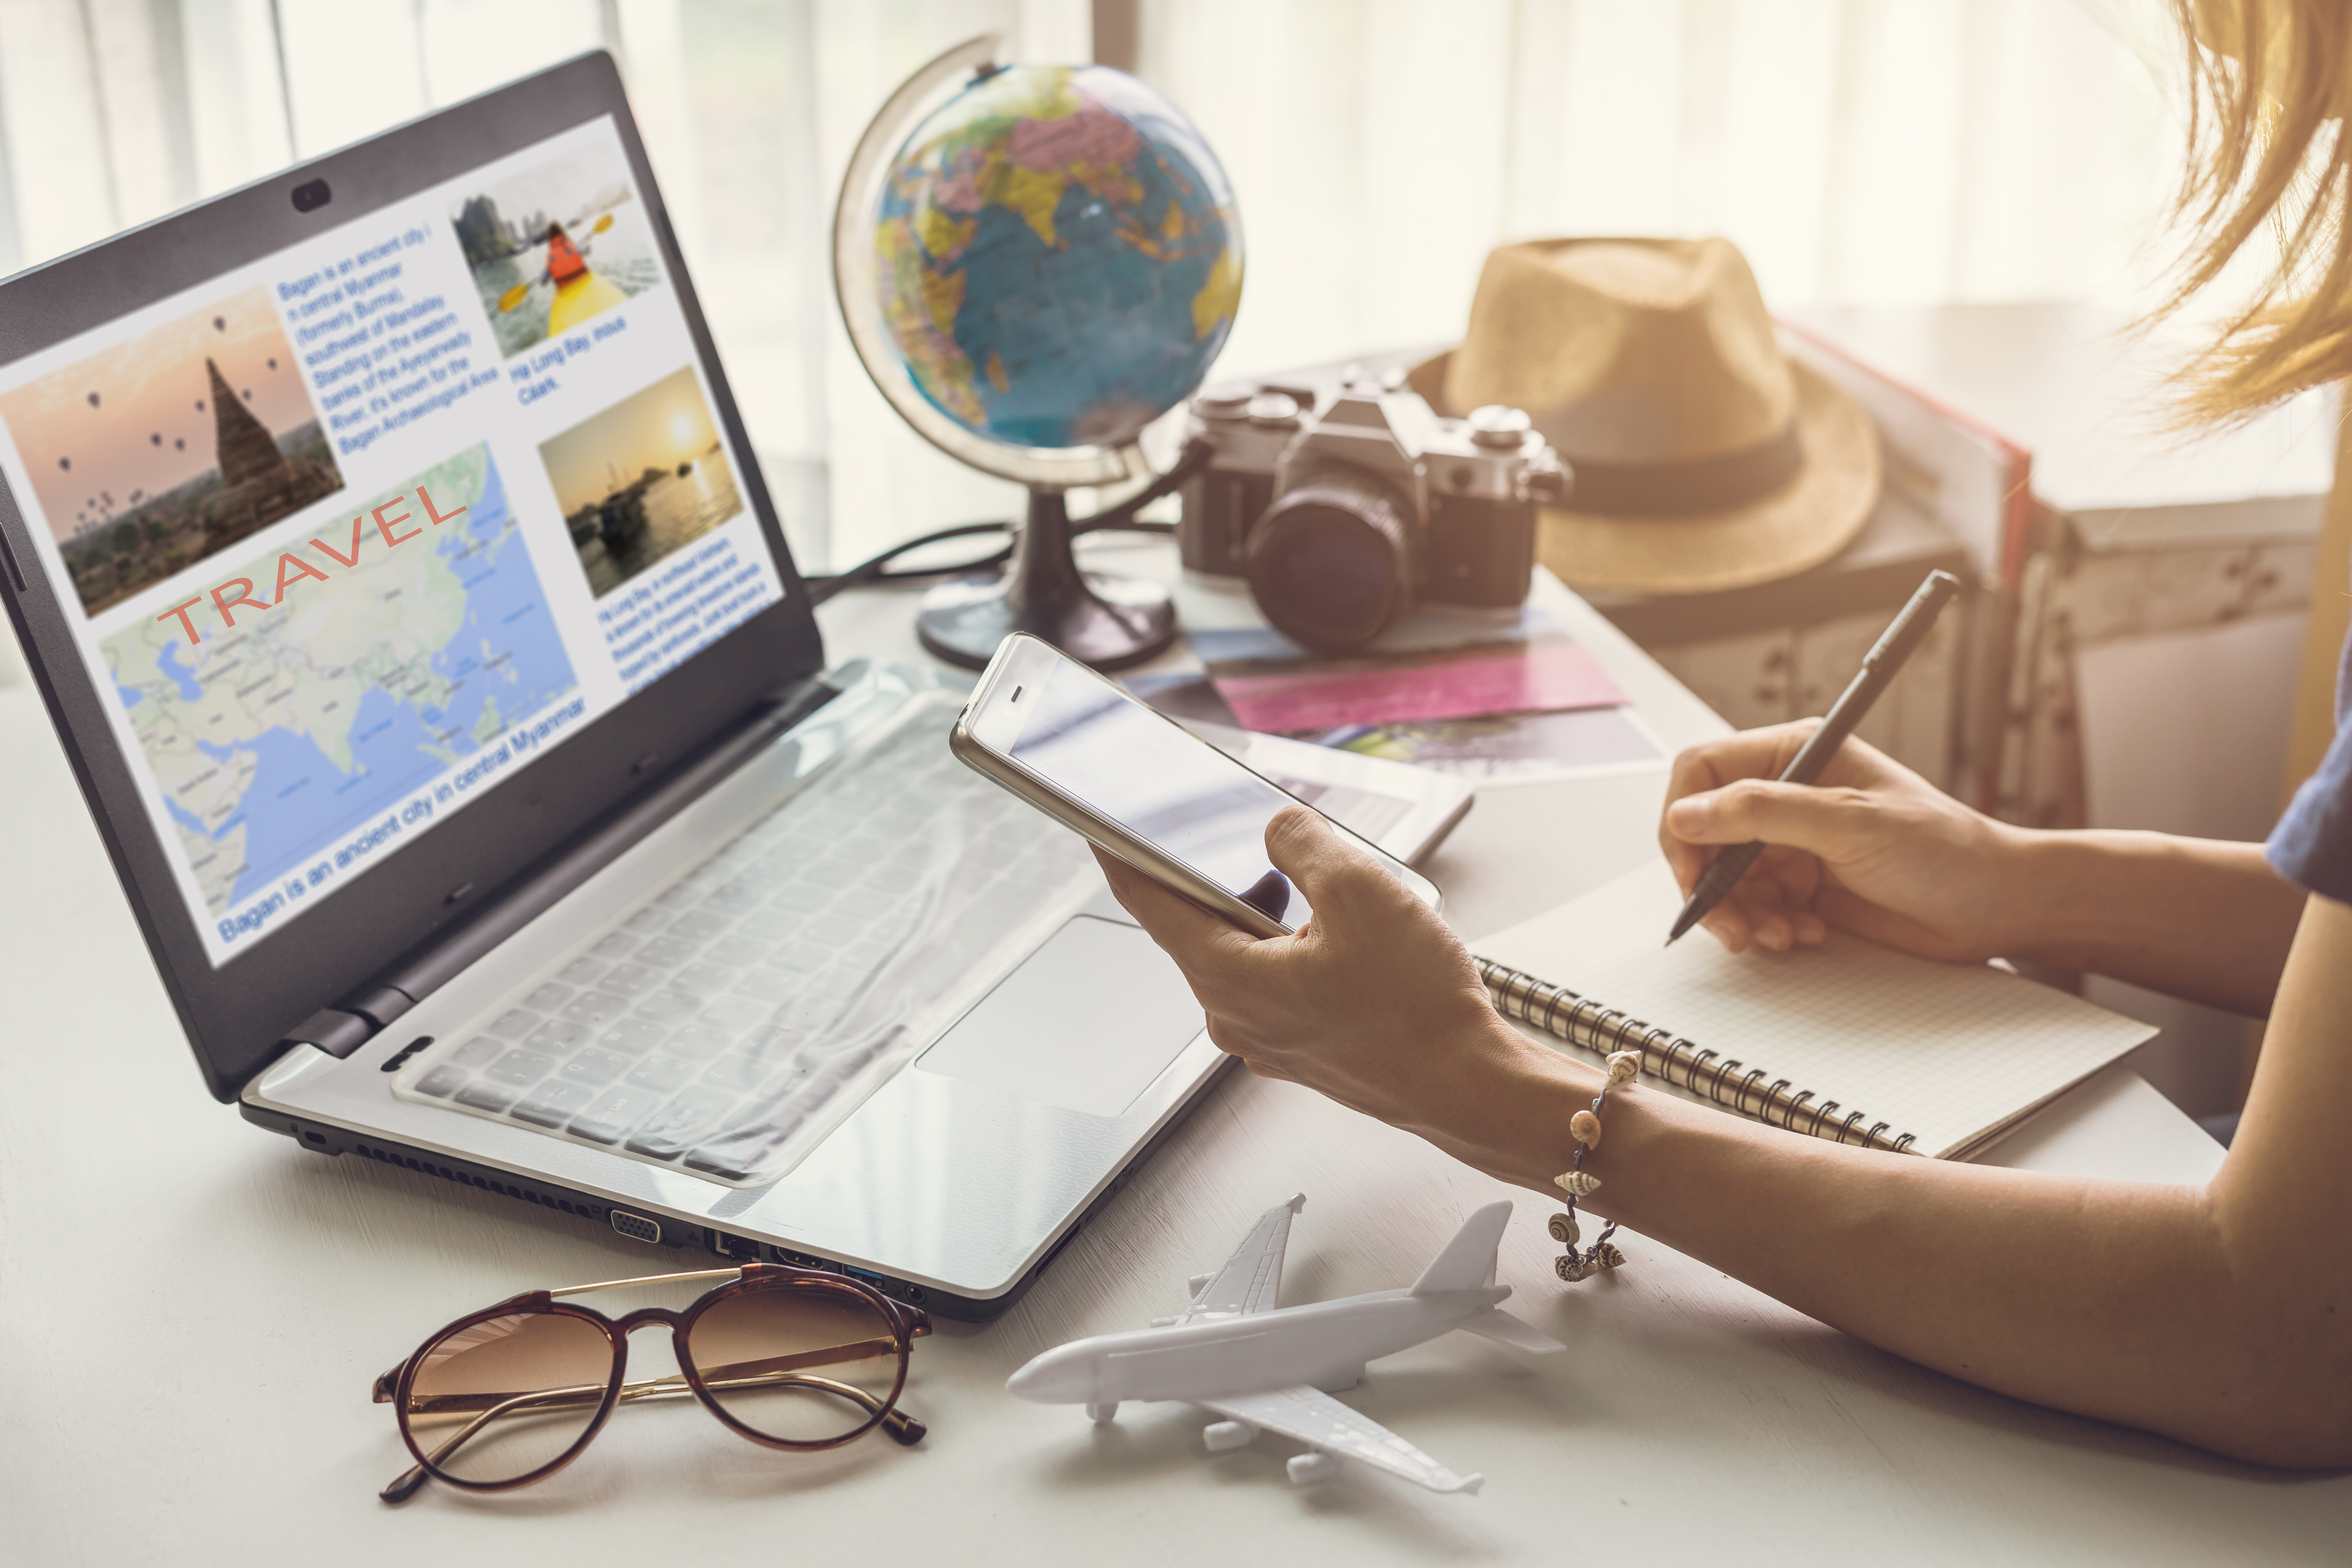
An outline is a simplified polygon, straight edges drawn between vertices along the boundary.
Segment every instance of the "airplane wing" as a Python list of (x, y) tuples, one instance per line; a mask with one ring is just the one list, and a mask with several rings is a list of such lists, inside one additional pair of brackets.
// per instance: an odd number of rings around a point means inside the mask
[(1273, 1391), (1192, 1401), (1228, 1418), (1276, 1432), (1333, 1455), (1363, 1462), (1435, 1491), (1475, 1493), (1484, 1482), (1481, 1476), (1460, 1477), (1398, 1436), (1352, 1408), (1308, 1386), (1299, 1385)]
[(1567, 1349), (1562, 1343), (1498, 1308), (1489, 1308), (1455, 1321), (1452, 1326), (1531, 1353), (1554, 1353)]
[(1275, 1305), (1291, 1220), (1306, 1201), (1303, 1194), (1267, 1210), (1218, 1271), (1196, 1288), (1192, 1300), (1178, 1321), (1188, 1322), (1254, 1313), (1271, 1309)]

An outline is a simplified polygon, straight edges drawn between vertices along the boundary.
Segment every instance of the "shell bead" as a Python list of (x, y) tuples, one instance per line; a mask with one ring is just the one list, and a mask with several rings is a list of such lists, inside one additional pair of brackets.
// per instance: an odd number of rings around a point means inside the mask
[(1576, 1197), (1585, 1197), (1599, 1190), (1601, 1184), (1599, 1179), (1580, 1171), (1571, 1171), (1554, 1177), (1555, 1184)]
[(1556, 1260), (1556, 1272), (1563, 1281), (1572, 1283), (1580, 1281), (1590, 1277), (1596, 1269), (1597, 1265), (1587, 1262), (1578, 1256), (1571, 1254), (1563, 1256)]
[(1564, 1213), (1553, 1215), (1549, 1223), (1549, 1233), (1554, 1240), (1565, 1246), (1574, 1246), (1580, 1238), (1580, 1230), (1573, 1216)]
[(1589, 1149), (1596, 1149), (1601, 1141), (1602, 1128), (1598, 1117), (1590, 1110), (1578, 1110), (1572, 1117), (1570, 1123), (1570, 1135), (1580, 1144)]
[(1641, 1058), (1638, 1052), (1625, 1051), (1612, 1054), (1607, 1058), (1608, 1074), (1607, 1081), (1612, 1088), (1633, 1081), (1640, 1072)]
[(1596, 1251), (1600, 1268), (1612, 1269), (1622, 1267), (1625, 1261), (1624, 1256), (1613, 1244), (1604, 1242), (1598, 1245)]

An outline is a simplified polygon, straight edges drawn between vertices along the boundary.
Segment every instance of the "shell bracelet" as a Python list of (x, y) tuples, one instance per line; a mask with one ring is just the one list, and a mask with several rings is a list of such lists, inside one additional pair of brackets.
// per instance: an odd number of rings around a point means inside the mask
[(1626, 1259), (1611, 1240), (1618, 1228), (1615, 1221), (1607, 1221), (1592, 1246), (1578, 1249), (1580, 1234), (1577, 1217), (1580, 1200), (1597, 1191), (1601, 1184), (1582, 1169), (1589, 1155), (1600, 1146), (1603, 1133), (1600, 1115), (1611, 1090), (1637, 1079), (1642, 1059), (1637, 1052), (1624, 1051), (1607, 1056), (1607, 1075), (1600, 1093), (1570, 1120), (1570, 1131), (1578, 1146), (1570, 1170), (1552, 1179), (1568, 1195), (1566, 1212), (1553, 1215), (1549, 1226), (1551, 1237), (1570, 1249), (1555, 1262), (1556, 1272), (1563, 1281), (1577, 1283), (1601, 1271), (1622, 1267)]

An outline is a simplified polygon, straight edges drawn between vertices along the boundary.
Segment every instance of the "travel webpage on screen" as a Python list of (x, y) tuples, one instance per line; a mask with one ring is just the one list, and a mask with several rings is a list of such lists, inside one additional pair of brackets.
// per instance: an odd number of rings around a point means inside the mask
[(0, 465), (74, 628), (189, 910), (215, 965), (226, 962), (771, 604), (782, 591), (614, 125), (603, 118), (126, 316), (0, 370)]

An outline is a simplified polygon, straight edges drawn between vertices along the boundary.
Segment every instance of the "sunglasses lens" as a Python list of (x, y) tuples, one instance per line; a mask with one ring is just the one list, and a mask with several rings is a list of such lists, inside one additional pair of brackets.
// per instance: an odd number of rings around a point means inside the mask
[(447, 1334), (426, 1349), (402, 1414), (417, 1448), (444, 1474), (460, 1480), (493, 1485), (525, 1478), (565, 1455), (582, 1440), (594, 1418), (613, 1374), (614, 1344), (595, 1323), (564, 1314), (510, 1314), (469, 1325)]
[(818, 1444), (840, 1440), (874, 1423), (896, 1396), (902, 1366), (896, 1327), (877, 1305), (848, 1289), (788, 1283), (748, 1289), (715, 1301), (694, 1320), (688, 1352), (712, 1397), (732, 1418), (764, 1436), (793, 1443)]

